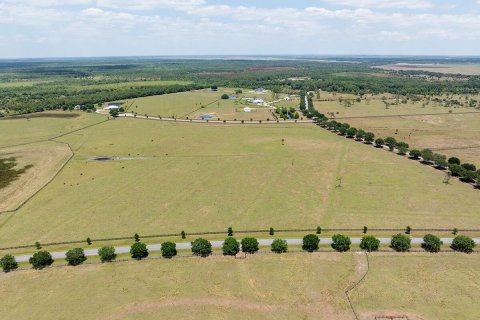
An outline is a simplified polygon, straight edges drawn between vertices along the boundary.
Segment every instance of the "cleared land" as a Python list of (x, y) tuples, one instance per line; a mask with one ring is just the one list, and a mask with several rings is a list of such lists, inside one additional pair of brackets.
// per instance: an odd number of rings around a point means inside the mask
[(17, 179), (5, 188), (0, 189), (0, 212), (15, 209), (49, 181), (53, 177), (72, 154), (67, 145), (53, 142), (42, 142), (15, 147), (0, 149), (0, 158), (7, 158), (12, 157), (16, 158), (17, 164), (16, 168), (22, 168), (29, 165), (34, 165), (30, 168)]
[[(0, 136), (0, 148), (8, 146), (14, 146), (20, 144), (46, 140), (54, 137), (63, 134), (91, 125), (98, 123), (106, 119), (106, 117), (95, 114), (80, 112), (51, 111), (42, 113), (22, 116), (17, 116), (13, 118), (0, 118), (0, 132), (3, 132)], [(39, 114), (43, 117), (38, 117)]]
[(464, 107), (451, 108), (430, 105), (423, 107), (421, 103), (414, 103), (391, 105), (386, 109), (384, 104), (376, 99), (369, 102), (362, 101), (350, 107), (345, 107), (339, 102), (315, 102), (316, 109), (323, 113), (333, 113), (337, 121), (348, 123), (352, 126), (373, 132), (378, 136), (383, 137), (393, 136), (398, 140), (409, 143), (412, 148), (428, 148), (448, 156), (457, 156), (465, 162), (480, 164), (480, 142), (478, 138), (480, 134), (480, 115), (477, 109)]
[(382, 65), (384, 66), (372, 67), (386, 70), (403, 71), (424, 71), (440, 73), (451, 74), (477, 75), (480, 75), (480, 65), (476, 64), (419, 64), (410, 64), (398, 63), (400, 64)]
[(259, 255), (250, 256), (245, 260), (236, 260), (230, 257), (189, 258), (166, 260), (135, 261), (101, 265), (89, 265), (72, 268), (54, 268), (41, 271), (25, 271), (2, 275), (0, 281), (1, 309), (4, 317), (14, 319), (70, 319), (78, 317), (92, 319), (158, 319), (160, 313), (163, 319), (203, 319), (207, 318), (224, 319), (346, 319), (352, 317), (343, 290), (359, 276), (357, 268), (363, 263), (362, 256), (347, 254), (323, 254)]
[[(137, 113), (142, 115), (183, 118), (200, 119), (202, 115), (210, 115), (212, 120), (219, 119), (224, 120), (261, 120), (266, 121), (267, 119), (274, 120), (271, 111), (264, 107), (257, 110), (257, 105), (240, 100), (243, 98), (261, 98), (268, 102), (280, 100), (275, 106), (288, 107), (298, 107), (299, 103), (298, 97), (289, 101), (282, 101), (286, 95), (280, 95), (273, 97), (271, 91), (263, 94), (252, 92), (246, 89), (240, 94), (236, 94), (234, 89), (221, 88), (217, 91), (212, 91), (209, 89), (148, 97), (131, 100), (126, 100), (125, 103), (129, 107), (128, 111)], [(227, 94), (238, 98), (235, 100), (227, 100), (221, 99), (222, 94)], [(247, 113), (243, 111), (243, 107), (252, 107), (256, 112)]]
[(478, 303), (480, 299), (480, 281), (478, 277), (478, 270), (480, 266), (480, 260), (477, 254), (468, 255), (446, 254), (384, 254), (376, 253), (370, 256), (370, 270), (366, 278), (353, 292), (351, 296), (353, 302), (360, 314), (360, 319), (371, 320), (380, 315), (399, 316), (406, 315), (410, 320), (457, 319), (475, 319), (480, 313), (480, 307)]
[[(478, 190), (454, 180), (448, 185), (443, 184), (444, 173), (415, 163), (408, 159), (343, 138), (312, 125), (258, 125), (252, 126), (167, 123), (132, 119), (116, 119), (58, 139), (70, 143), (75, 152), (74, 157), (56, 179), (14, 214), (9, 213), (0, 216), (0, 246), (6, 246), (66, 240), (123, 236), (137, 232), (141, 234), (225, 230), (229, 225), (237, 229), (283, 228), (328, 227), (387, 227), (470, 228), (480, 224)], [(90, 161), (94, 156), (116, 156), (134, 159), (118, 161)]]

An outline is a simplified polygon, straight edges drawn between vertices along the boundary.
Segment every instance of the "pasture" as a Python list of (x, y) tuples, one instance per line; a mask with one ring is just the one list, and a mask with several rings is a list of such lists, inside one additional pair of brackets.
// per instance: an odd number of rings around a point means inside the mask
[(3, 132), (0, 136), (0, 148), (34, 142), (47, 140), (60, 135), (92, 125), (108, 119), (104, 116), (82, 112), (58, 111), (50, 111), (46, 112), (19, 116), (15, 116), (10, 118), (0, 118), (0, 132)]
[[(129, 112), (134, 112), (143, 115), (177, 118), (181, 118), (200, 119), (202, 115), (210, 115), (212, 120), (235, 120), (261, 120), (266, 121), (267, 119), (274, 120), (272, 112), (266, 108), (256, 110), (257, 105), (241, 101), (242, 98), (260, 98), (265, 100), (265, 102), (280, 101), (273, 104), (274, 106), (287, 107), (298, 107), (299, 102), (298, 97), (289, 101), (283, 101), (284, 95), (280, 94), (273, 98), (271, 91), (263, 94), (253, 92), (244, 88), (242, 93), (236, 94), (235, 89), (225, 88), (219, 88), (218, 91), (212, 91), (208, 89), (156, 96), (133, 99), (124, 101), (127, 107)], [(224, 93), (238, 98), (235, 100), (225, 100), (220, 98)], [(255, 112), (247, 113), (243, 111), (243, 107), (253, 107)]]
[(398, 140), (409, 143), (411, 148), (423, 149), (428, 148), (448, 156), (457, 156), (465, 162), (480, 164), (480, 144), (478, 138), (480, 134), (480, 113), (476, 108), (436, 106), (432, 104), (423, 107), (421, 103), (414, 103), (391, 105), (386, 109), (382, 101), (374, 100), (367, 102), (363, 101), (350, 107), (345, 107), (339, 102), (315, 102), (316, 109), (330, 116), (334, 115), (335, 120), (348, 123), (352, 126), (373, 132), (377, 136), (384, 138), (390, 136), (394, 137)]
[[(345, 319), (351, 317), (351, 311), (348, 306), (343, 290), (358, 277), (356, 270), (359, 258), (353, 254), (338, 255), (325, 253), (311, 254), (300, 253), (284, 255), (253, 255), (244, 260), (236, 260), (231, 257), (187, 258), (138, 261), (47, 269), (40, 272), (31, 270), (2, 275), (0, 280), (1, 308), (4, 317), (14, 319), (32, 319), (73, 318), (104, 319), (158, 319), (159, 313), (163, 319), (195, 319), (204, 318), (227, 319)], [(88, 297), (101, 297), (101, 299), (92, 299)], [(58, 305), (69, 306), (59, 309)]]
[[(292, 228), (321, 227), (386, 227), (403, 228), (407, 225), (417, 228), (470, 228), (479, 224), (478, 208), (480, 204), (478, 191), (453, 179), (449, 185), (442, 184), (444, 173), (412, 162), (406, 158), (349, 140), (309, 124), (289, 124), (244, 126), (177, 123), (122, 118), (55, 139), (70, 144), (75, 153), (73, 158), (53, 181), (17, 212), (0, 215), (0, 247), (44, 242), (125, 236), (136, 232), (142, 234), (176, 233), (182, 231), (221, 231), (232, 225), (235, 229)], [(119, 161), (91, 161), (96, 156), (110, 156), (121, 157)]]
[(457, 319), (470, 319), (476, 315), (480, 314), (480, 307), (478, 303), (480, 296), (478, 272), (480, 261), (477, 254), (468, 255), (448, 254), (389, 254), (375, 253), (370, 255), (370, 270), (364, 281), (351, 293), (351, 298), (359, 313), (362, 320), (370, 320), (379, 315), (406, 315), (410, 320)]
[(0, 159), (12, 157), (16, 158), (16, 168), (23, 168), (26, 166), (33, 166), (4, 188), (0, 188), (0, 212), (8, 210), (12, 210), (16, 208), (25, 201), (48, 182), (69, 158), (73, 154), (66, 144), (57, 143), (49, 141), (14, 147), (0, 149)]

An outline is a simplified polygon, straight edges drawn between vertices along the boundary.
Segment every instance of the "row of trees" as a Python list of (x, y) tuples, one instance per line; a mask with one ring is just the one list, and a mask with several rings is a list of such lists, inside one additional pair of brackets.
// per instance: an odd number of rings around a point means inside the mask
[[(239, 243), (234, 237), (230, 236), (225, 239), (222, 245), (223, 254), (233, 256), (241, 251), (245, 253), (253, 254), (259, 250), (259, 243), (257, 239), (252, 237), (243, 238)], [(53, 264), (54, 260), (51, 254), (47, 251), (38, 251), (28, 260), (34, 269), (42, 269)], [(450, 248), (456, 251), (469, 253), (472, 252), (476, 244), (472, 238), (463, 235), (459, 235), (454, 238)], [(191, 250), (194, 255), (206, 257), (212, 254), (212, 243), (204, 238), (199, 238), (191, 243)], [(407, 236), (403, 234), (397, 234), (391, 237), (390, 247), (398, 252), (407, 252), (411, 247), (411, 239)], [(340, 234), (335, 234), (332, 238), (331, 248), (339, 252), (345, 252), (350, 250), (351, 242), (350, 237)], [(76, 266), (83, 263), (87, 260), (83, 248), (76, 248), (69, 250), (66, 254), (66, 260), (69, 266)], [(426, 234), (423, 239), (422, 248), (429, 252), (439, 252), (443, 243), (438, 236), (430, 234)], [(138, 241), (132, 244), (130, 251), (131, 258), (141, 260), (149, 256), (149, 251), (145, 243), (140, 242), (138, 237)], [(302, 249), (309, 252), (313, 252), (319, 250), (320, 238), (315, 234), (309, 234), (303, 237), (302, 244)], [(370, 235), (366, 235), (361, 238), (360, 249), (370, 252), (377, 251), (380, 245), (380, 239)], [(98, 252), (101, 262), (110, 262), (116, 260), (117, 256), (114, 246), (106, 246), (99, 249)], [(13, 255), (6, 255), (0, 259), (0, 266), (4, 272), (9, 272), (18, 268), (18, 264)], [(177, 251), (176, 244), (172, 242), (165, 242), (161, 244), (161, 253), (164, 258), (171, 258), (177, 255)], [(288, 245), (286, 240), (282, 239), (274, 239), (270, 247), (272, 252), (279, 253), (284, 253), (288, 251)]]
[(449, 173), (453, 176), (459, 177), (461, 181), (468, 183), (475, 183), (476, 187), (480, 189), (480, 168), (478, 171), (474, 164), (468, 163), (461, 163), (460, 159), (456, 157), (452, 157), (448, 158), (444, 155), (436, 153), (429, 149), (418, 150), (414, 149), (410, 150), (409, 144), (401, 141), (397, 141), (394, 137), (380, 138), (376, 138), (374, 133), (352, 127), (347, 123), (341, 123), (334, 120), (328, 120), (325, 115), (321, 114), (310, 106), (308, 110), (303, 110), (307, 117), (314, 118), (318, 125), (338, 134), (357, 141), (373, 145), (378, 148), (388, 147), (389, 150), (403, 156), (408, 155), (411, 159), (420, 161), (424, 164), (431, 165), (440, 170), (449, 170)]

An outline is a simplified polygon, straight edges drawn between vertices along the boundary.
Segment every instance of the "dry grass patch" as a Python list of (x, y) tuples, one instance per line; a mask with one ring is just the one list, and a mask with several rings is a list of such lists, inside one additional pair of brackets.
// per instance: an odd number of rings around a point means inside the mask
[(387, 254), (375, 253), (370, 256), (370, 271), (365, 279), (354, 291), (351, 295), (353, 302), (360, 313), (361, 319), (368, 320), (373, 320), (375, 315), (405, 315), (410, 319), (417, 320), (476, 319), (480, 311), (480, 307), (478, 303), (480, 299), (480, 281), (478, 277), (478, 270), (480, 266), (480, 261), (477, 254), (468, 255), (460, 254)]
[(0, 157), (15, 157), (17, 162), (17, 167), (20, 168), (27, 166), (33, 166), (15, 180), (5, 188), (0, 189), (0, 212), (8, 210), (12, 210), (16, 208), (30, 197), (47, 183), (53, 177), (72, 154), (67, 145), (53, 142), (42, 142), (33, 144), (9, 148), (0, 150)]
[[(188, 319), (208, 319), (212, 317), (224, 319), (345, 319), (352, 316), (343, 291), (355, 277), (356, 258), (354, 254), (343, 254), (320, 253), (316, 254), (258, 255), (249, 256), (246, 260), (236, 260), (230, 257), (191, 258), (184, 259), (139, 261), (111, 264), (47, 269), (40, 271), (24, 271), (1, 275), (0, 280), (1, 305), (3, 317), (15, 319), (83, 318), (88, 319), (158, 319), (159, 314), (165, 319), (177, 319), (184, 316)], [(59, 309), (58, 305), (69, 306)]]

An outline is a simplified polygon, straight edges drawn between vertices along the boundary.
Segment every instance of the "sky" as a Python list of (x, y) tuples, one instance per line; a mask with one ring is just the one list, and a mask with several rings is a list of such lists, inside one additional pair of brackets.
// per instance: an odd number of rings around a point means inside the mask
[(0, 0), (0, 58), (70, 57), (191, 55), (286, 55), (291, 54), (344, 55), (480, 55), (480, 0), (297, 0), (228, 1), (222, 0)]

